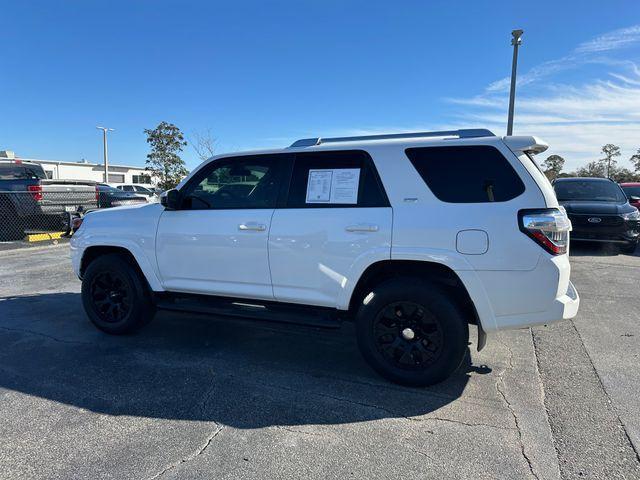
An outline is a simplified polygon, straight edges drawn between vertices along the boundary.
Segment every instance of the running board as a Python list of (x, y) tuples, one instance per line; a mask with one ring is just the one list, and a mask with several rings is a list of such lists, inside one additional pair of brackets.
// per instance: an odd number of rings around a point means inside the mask
[(165, 310), (247, 318), (265, 321), (303, 325), (325, 328), (339, 328), (341, 324), (341, 319), (338, 314), (338, 310), (324, 307), (316, 307), (276, 302), (264, 302), (244, 299), (192, 294), (170, 293), (155, 294), (154, 302), (157, 308)]

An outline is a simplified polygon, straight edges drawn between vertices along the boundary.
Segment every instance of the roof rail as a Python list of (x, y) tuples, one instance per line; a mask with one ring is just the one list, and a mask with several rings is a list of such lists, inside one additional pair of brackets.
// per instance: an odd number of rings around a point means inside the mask
[(459, 129), (457, 130), (452, 130), (425, 132), (415, 132), (391, 134), (370, 135), (362, 136), (343, 137), (323, 138), (319, 137), (313, 138), (301, 139), (291, 144), (289, 148), (296, 148), (301, 147), (316, 146), (321, 144), (354, 141), (401, 139), (436, 137), (447, 137), (451, 136), (461, 138), (470, 138), (491, 136), (495, 136), (490, 130), (484, 129)]

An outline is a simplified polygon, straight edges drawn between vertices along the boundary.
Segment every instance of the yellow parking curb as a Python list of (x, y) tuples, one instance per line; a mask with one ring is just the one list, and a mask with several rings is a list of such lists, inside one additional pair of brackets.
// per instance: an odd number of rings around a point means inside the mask
[(26, 234), (26, 242), (35, 242), (60, 239), (64, 234), (64, 232), (53, 232), (49, 233)]

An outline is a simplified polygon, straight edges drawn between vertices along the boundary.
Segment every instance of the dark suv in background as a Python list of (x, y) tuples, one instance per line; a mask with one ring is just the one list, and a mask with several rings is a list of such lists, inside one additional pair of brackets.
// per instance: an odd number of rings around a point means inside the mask
[(637, 246), (640, 234), (640, 212), (630, 204), (625, 194), (620, 186), (612, 180), (603, 178), (585, 178), (577, 177), (557, 179), (553, 184), (558, 201), (565, 208), (572, 223), (571, 239), (578, 241), (600, 242), (617, 244), (624, 253), (633, 253)]

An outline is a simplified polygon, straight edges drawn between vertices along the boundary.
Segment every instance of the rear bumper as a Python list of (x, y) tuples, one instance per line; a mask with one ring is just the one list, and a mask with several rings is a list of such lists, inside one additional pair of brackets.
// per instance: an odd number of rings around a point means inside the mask
[(483, 330), (488, 333), (501, 330), (522, 328), (574, 318), (579, 308), (580, 298), (570, 279), (570, 267), (568, 255), (553, 256), (543, 253), (534, 269), (523, 271), (490, 271), (458, 272), (475, 306)]
[(522, 328), (553, 323), (558, 321), (571, 319), (575, 317), (578, 311), (580, 303), (580, 298), (578, 292), (570, 281), (567, 290), (564, 294), (554, 299), (548, 309), (538, 312), (526, 313), (515, 315), (509, 315), (497, 317), (497, 330)]

